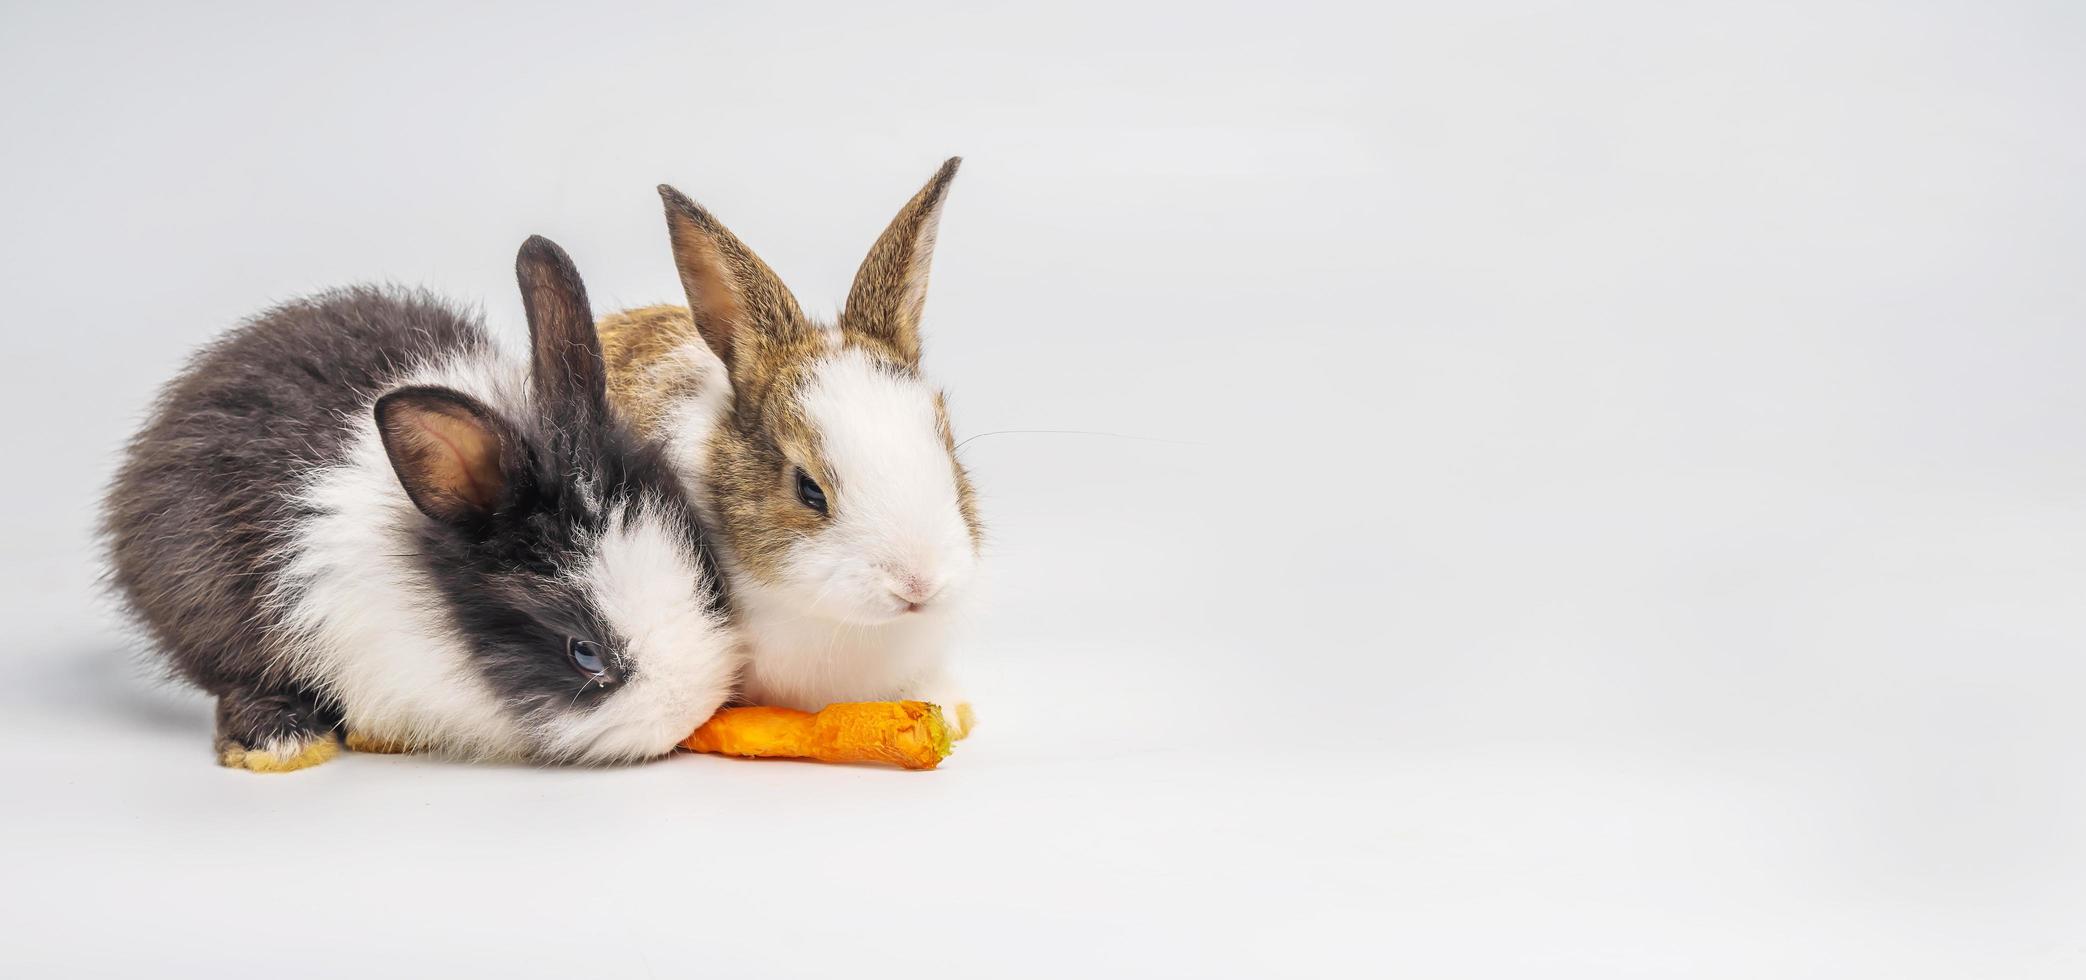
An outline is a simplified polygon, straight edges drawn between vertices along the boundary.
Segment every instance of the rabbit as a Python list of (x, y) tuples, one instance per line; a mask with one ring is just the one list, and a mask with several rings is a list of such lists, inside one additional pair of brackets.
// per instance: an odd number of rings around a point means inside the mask
[(951, 629), (970, 599), (983, 534), (974, 489), (957, 454), (943, 394), (921, 375), (920, 321), (942, 205), (961, 158), (951, 158), (899, 213), (871, 249), (833, 326), (811, 321), (769, 267), (708, 212), (670, 186), (661, 185), (672, 251), (689, 306), (653, 306), (611, 315), (598, 324), (607, 358), (611, 404), (645, 434), (661, 441), (704, 517), (727, 581), (746, 652), (739, 697), (747, 702), (811, 710), (836, 702), (910, 697), (943, 705), (959, 738), (971, 728), (972, 712), (946, 663)]
[(202, 349), (164, 390), (107, 492), (102, 526), (114, 589), (177, 675), (215, 697), (218, 759), (224, 766), (271, 773), (323, 763), (348, 747), (539, 763), (617, 764), (666, 754), (730, 697), (739, 657), (726, 594), (691, 504), (658, 447), (638, 440), (609, 410), (601, 352), (583, 285), (565, 252), (540, 236), (521, 247), (516, 265), (532, 344), (527, 359), (502, 352), (479, 320), (422, 293), (363, 286), (329, 292), (268, 310)]

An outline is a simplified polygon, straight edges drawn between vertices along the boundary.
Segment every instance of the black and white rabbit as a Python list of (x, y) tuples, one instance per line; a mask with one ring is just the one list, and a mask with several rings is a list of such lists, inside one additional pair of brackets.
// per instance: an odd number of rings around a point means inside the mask
[(583, 286), (567, 255), (550, 240), (530, 238), (516, 261), (532, 343), (529, 360), (503, 353), (479, 320), (423, 294), (364, 287), (332, 292), (267, 311), (203, 349), (163, 393), (150, 420), (133, 440), (105, 503), (104, 528), (115, 587), (178, 675), (216, 696), (219, 761), (258, 772), (297, 769), (332, 758), (342, 743), (467, 757), (598, 764), (666, 754), (730, 696), (738, 660), (721, 586), (690, 504), (659, 451), (624, 430), (608, 407), (602, 353)]
[(948, 709), (959, 738), (971, 728), (970, 708), (947, 663), (953, 626), (973, 600), (982, 529), (971, 482), (957, 455), (944, 397), (922, 372), (920, 323), (941, 209), (960, 161), (951, 158), (893, 219), (864, 260), (837, 321), (829, 326), (809, 318), (770, 268), (711, 214), (670, 187), (662, 187), (673, 253), (689, 305), (650, 307), (612, 315), (601, 322), (613, 406), (666, 447), (713, 530), (747, 650), (741, 696), (756, 703), (814, 710), (830, 702), (908, 697), (935, 702)]

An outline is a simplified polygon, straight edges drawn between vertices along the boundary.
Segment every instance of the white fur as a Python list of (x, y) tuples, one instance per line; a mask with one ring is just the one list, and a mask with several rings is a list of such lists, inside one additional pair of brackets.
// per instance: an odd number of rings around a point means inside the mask
[(932, 606), (899, 619), (873, 625), (854, 624), (809, 614), (777, 589), (756, 584), (739, 591), (740, 626), (748, 652), (740, 691), (748, 702), (810, 711), (837, 702), (913, 698), (952, 707), (965, 700), (946, 668), (955, 613), (948, 605)]
[[(345, 462), (318, 471), (306, 484), (301, 501), (317, 515), (297, 532), (279, 587), (288, 601), (283, 616), (294, 636), (292, 672), (327, 691), (343, 707), (348, 728), (366, 736), (403, 745), (437, 747), (457, 755), (512, 758), (527, 748), (521, 726), (469, 664), (469, 653), (412, 554), (411, 529), (426, 519), (403, 492), (369, 410), (342, 421), (354, 431)], [(469, 394), (499, 412), (526, 405), (527, 371), (510, 362), (460, 359), (409, 373), (400, 383), (439, 384)]]
[[(350, 730), (378, 740), (469, 757), (614, 761), (664, 753), (709, 715), (728, 693), (737, 655), (722, 622), (704, 611), (695, 562), (667, 519), (647, 513), (615, 513), (586, 567), (572, 571), (629, 644), (633, 681), (592, 710), (528, 722), (480, 678), (439, 594), (415, 559), (412, 530), (428, 519), (406, 497), (382, 444), (372, 412), (366, 408), (342, 422), (353, 430), (345, 461), (314, 473), (300, 496), (317, 515), (299, 529), (285, 559), (276, 592), (295, 653), (286, 669), (338, 700)], [(508, 418), (531, 412), (526, 367), (511, 360), (460, 358), (405, 373), (396, 383), (439, 385), (468, 394)]]
[(693, 394), (669, 407), (662, 431), (670, 434), (663, 441), (668, 460), (686, 486), (690, 499), (701, 503), (707, 501), (705, 466), (711, 434), (732, 408), (733, 392), (725, 365), (703, 342), (679, 346), (647, 370), (656, 377), (670, 377), (677, 381), (691, 381)]
[[(815, 364), (797, 398), (821, 441), (830, 510), (829, 525), (796, 545), (784, 563), (781, 583), (762, 582), (741, 567), (732, 552), (728, 527), (717, 553), (733, 587), (747, 654), (741, 692), (750, 702), (812, 710), (834, 702), (916, 697), (951, 706), (962, 700), (945, 666), (952, 628), (959, 619), (975, 572), (976, 552), (958, 506), (956, 478), (938, 423), (933, 391), (918, 380), (894, 376), (857, 349), (837, 346)], [(730, 404), (729, 386), (721, 383), (684, 402), (675, 415), (677, 463), (696, 500), (708, 502), (702, 473), (708, 436)], [(722, 527), (713, 509), (704, 514), (711, 527)]]
[(546, 753), (556, 757), (615, 759), (654, 756), (687, 736), (731, 696), (738, 662), (725, 618), (709, 610), (713, 596), (700, 586), (699, 561), (687, 544), (690, 539), (678, 519), (637, 509), (617, 508), (588, 563), (572, 573), (624, 644), (620, 655), (634, 665), (633, 675), (599, 709), (585, 714), (560, 714), (542, 731)]
[(937, 422), (933, 391), (919, 381), (888, 372), (858, 349), (846, 349), (818, 360), (797, 399), (819, 439), (831, 509), (830, 525), (792, 551), (786, 573), (809, 612), (859, 625), (878, 625), (906, 615), (909, 602), (925, 606), (967, 583), (975, 560), (969, 531), (959, 511), (955, 474)]

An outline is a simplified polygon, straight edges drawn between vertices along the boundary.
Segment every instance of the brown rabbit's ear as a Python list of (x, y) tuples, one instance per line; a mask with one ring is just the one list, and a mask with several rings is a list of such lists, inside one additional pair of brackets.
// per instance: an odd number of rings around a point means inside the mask
[(898, 214), (872, 248), (856, 276), (839, 323), (844, 333), (880, 343), (906, 363), (917, 365), (920, 355), (919, 323), (924, 306), (930, 267), (943, 202), (962, 159), (952, 156)]
[(532, 382), (539, 402), (549, 410), (564, 415), (577, 415), (582, 422), (596, 425), (607, 418), (606, 370), (601, 346), (584, 286), (569, 256), (553, 241), (534, 235), (520, 248), (515, 269), (530, 332), (532, 353)]
[(512, 474), (519, 472), (523, 455), (518, 437), (478, 401), (455, 390), (436, 387), (407, 387), (379, 397), (374, 408), (381, 440), (400, 482), (414, 504), (432, 519), (453, 524), (469, 524), (484, 520), (514, 501)]
[(657, 188), (663, 200), (675, 262), (697, 331), (725, 364), (735, 383), (751, 358), (747, 355), (766, 340), (783, 341), (810, 330), (794, 297), (767, 265), (707, 211), (671, 186), (662, 184)]

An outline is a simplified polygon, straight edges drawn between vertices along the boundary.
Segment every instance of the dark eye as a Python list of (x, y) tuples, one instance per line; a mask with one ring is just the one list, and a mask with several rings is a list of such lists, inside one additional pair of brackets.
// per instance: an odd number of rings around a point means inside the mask
[(800, 468), (796, 473), (796, 488), (799, 499), (806, 506), (823, 515), (828, 513), (828, 503), (824, 490)]
[(603, 684), (610, 683), (613, 679), (608, 676), (607, 667), (601, 646), (593, 641), (569, 637), (567, 645), (568, 657), (575, 668), (587, 676)]

